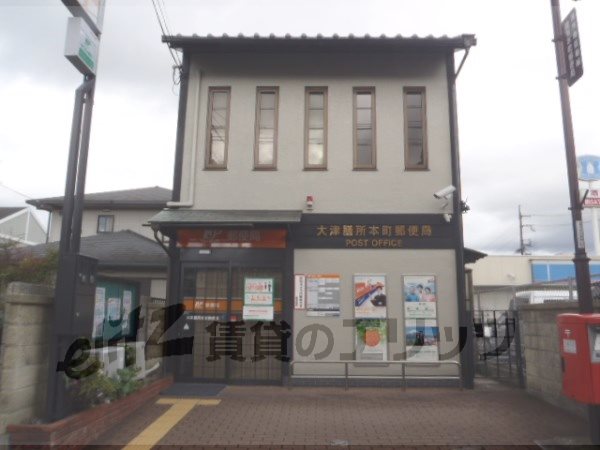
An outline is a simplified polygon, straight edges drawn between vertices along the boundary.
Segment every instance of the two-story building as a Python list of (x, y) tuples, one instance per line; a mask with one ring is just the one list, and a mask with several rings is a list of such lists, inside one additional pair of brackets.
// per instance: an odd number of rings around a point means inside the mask
[[(202, 37), (164, 36), (166, 44), (183, 52), (173, 197), (167, 208), (150, 220), (152, 227), (169, 237), (170, 264), (168, 302), (179, 307), (168, 318), (167, 353), (173, 355), (172, 368), (178, 380), (206, 380), (226, 382), (279, 383), (291, 376), (293, 380), (328, 380), (345, 375), (343, 361), (352, 360), (348, 372), (371, 380), (401, 374), (401, 367), (389, 362), (402, 360), (433, 363), (450, 360), (460, 362), (466, 386), (472, 383), (470, 307), (465, 290), (456, 99), (455, 51), (467, 51), (476, 43), (473, 34), (454, 37), (272, 37)], [(454, 365), (408, 366), (408, 374), (420, 378), (456, 376)]]

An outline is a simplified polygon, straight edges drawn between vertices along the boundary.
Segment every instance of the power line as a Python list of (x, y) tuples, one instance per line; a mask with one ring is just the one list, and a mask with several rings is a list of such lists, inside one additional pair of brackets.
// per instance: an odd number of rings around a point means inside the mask
[[(162, 8), (160, 7), (160, 3), (156, 4), (161, 0), (151, 0), (159, 26), (163, 35), (171, 35), (170, 31), (166, 22)], [(169, 52), (176, 66), (180, 67), (181, 63), (175, 53), (171, 48), (172, 47), (167, 46)], [(162, 24), (164, 20), (164, 25)]]
[(10, 187), (1, 182), (0, 181), (0, 186), (1, 186), (27, 199), (31, 199), (33, 198), (29, 196)]

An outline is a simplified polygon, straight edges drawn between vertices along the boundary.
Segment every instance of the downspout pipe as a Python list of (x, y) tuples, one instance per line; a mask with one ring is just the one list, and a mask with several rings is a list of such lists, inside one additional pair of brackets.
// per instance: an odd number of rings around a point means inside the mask
[(167, 207), (184, 207), (193, 205), (186, 203), (181, 203), (181, 190), (183, 166), (184, 147), (186, 123), (187, 105), (189, 86), (190, 58), (189, 52), (184, 51), (180, 79), (180, 90), (177, 127), (176, 136), (176, 142), (172, 196), (172, 201), (167, 203)]
[[(457, 189), (453, 197), (455, 248), (455, 257), (459, 320), (459, 342), (461, 367), (464, 387), (468, 389), (474, 389), (474, 341), (472, 321), (472, 306), (467, 303), (463, 227), (461, 201), (462, 201), (460, 171), (458, 128), (456, 93), (456, 80), (458, 73), (455, 69), (454, 52), (448, 52), (446, 57), (449, 115), (449, 123), (451, 146), (452, 182)], [(468, 46), (459, 68), (462, 68), (468, 54)]]

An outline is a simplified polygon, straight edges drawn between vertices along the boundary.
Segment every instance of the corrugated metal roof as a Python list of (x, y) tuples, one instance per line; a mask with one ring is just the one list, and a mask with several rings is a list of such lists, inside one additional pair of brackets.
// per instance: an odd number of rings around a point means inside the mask
[(267, 35), (261, 35), (257, 33), (253, 35), (245, 35), (240, 33), (234, 36), (226, 34), (216, 36), (211, 34), (201, 35), (193, 34), (189, 36), (177, 35), (163, 36), (163, 41), (176, 48), (182, 48), (200, 45), (217, 44), (263, 43), (276, 42), (284, 45), (291, 42), (307, 44), (312, 43), (328, 45), (337, 45), (337, 43), (365, 43), (372, 44), (383, 43), (401, 46), (421, 46), (455, 48), (467, 48), (476, 44), (475, 34), (464, 34), (456, 36), (436, 36), (432, 35), (422, 36), (416, 35), (406, 36), (399, 34), (390, 37), (385, 34), (374, 36), (369, 34), (361, 35), (350, 34), (346, 35), (331, 34), (326, 36), (322, 34), (312, 35), (303, 34), (294, 36), (290, 34), (280, 35), (271, 34)]
[(183, 225), (222, 224), (233, 224), (276, 223), (299, 223), (302, 215), (302, 211), (298, 210), (265, 211), (261, 210), (164, 210), (148, 220), (151, 225), (168, 226)]

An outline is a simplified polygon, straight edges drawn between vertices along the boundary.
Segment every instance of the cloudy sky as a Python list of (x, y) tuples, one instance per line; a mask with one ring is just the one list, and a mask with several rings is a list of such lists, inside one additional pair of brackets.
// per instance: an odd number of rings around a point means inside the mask
[[(172, 33), (193, 34), (270, 34), (410, 34), (429, 35), (473, 33), (479, 38), (460, 76), (458, 88), (463, 194), (472, 210), (465, 216), (465, 244), (483, 251), (509, 253), (518, 247), (517, 205), (521, 204), (536, 232), (526, 231), (526, 236), (533, 241), (533, 253), (571, 252), (572, 246), (564, 150), (554, 54), (549, 0), (301, 0), (164, 0), (170, 29)], [(100, 57), (86, 192), (172, 184), (172, 176), (178, 91), (172, 82), (172, 59), (160, 39), (160, 30), (150, 0), (107, 0)], [(59, 0), (0, 0), (0, 205), (23, 205), (25, 195), (33, 198), (63, 194), (74, 91), (82, 78), (62, 55), (68, 11)], [(599, 91), (597, 84), (600, 79), (600, 0), (562, 1), (563, 15), (577, 5), (585, 70), (584, 76), (571, 90), (578, 154), (600, 154)], [(587, 240), (591, 246), (590, 219), (586, 211)]]

